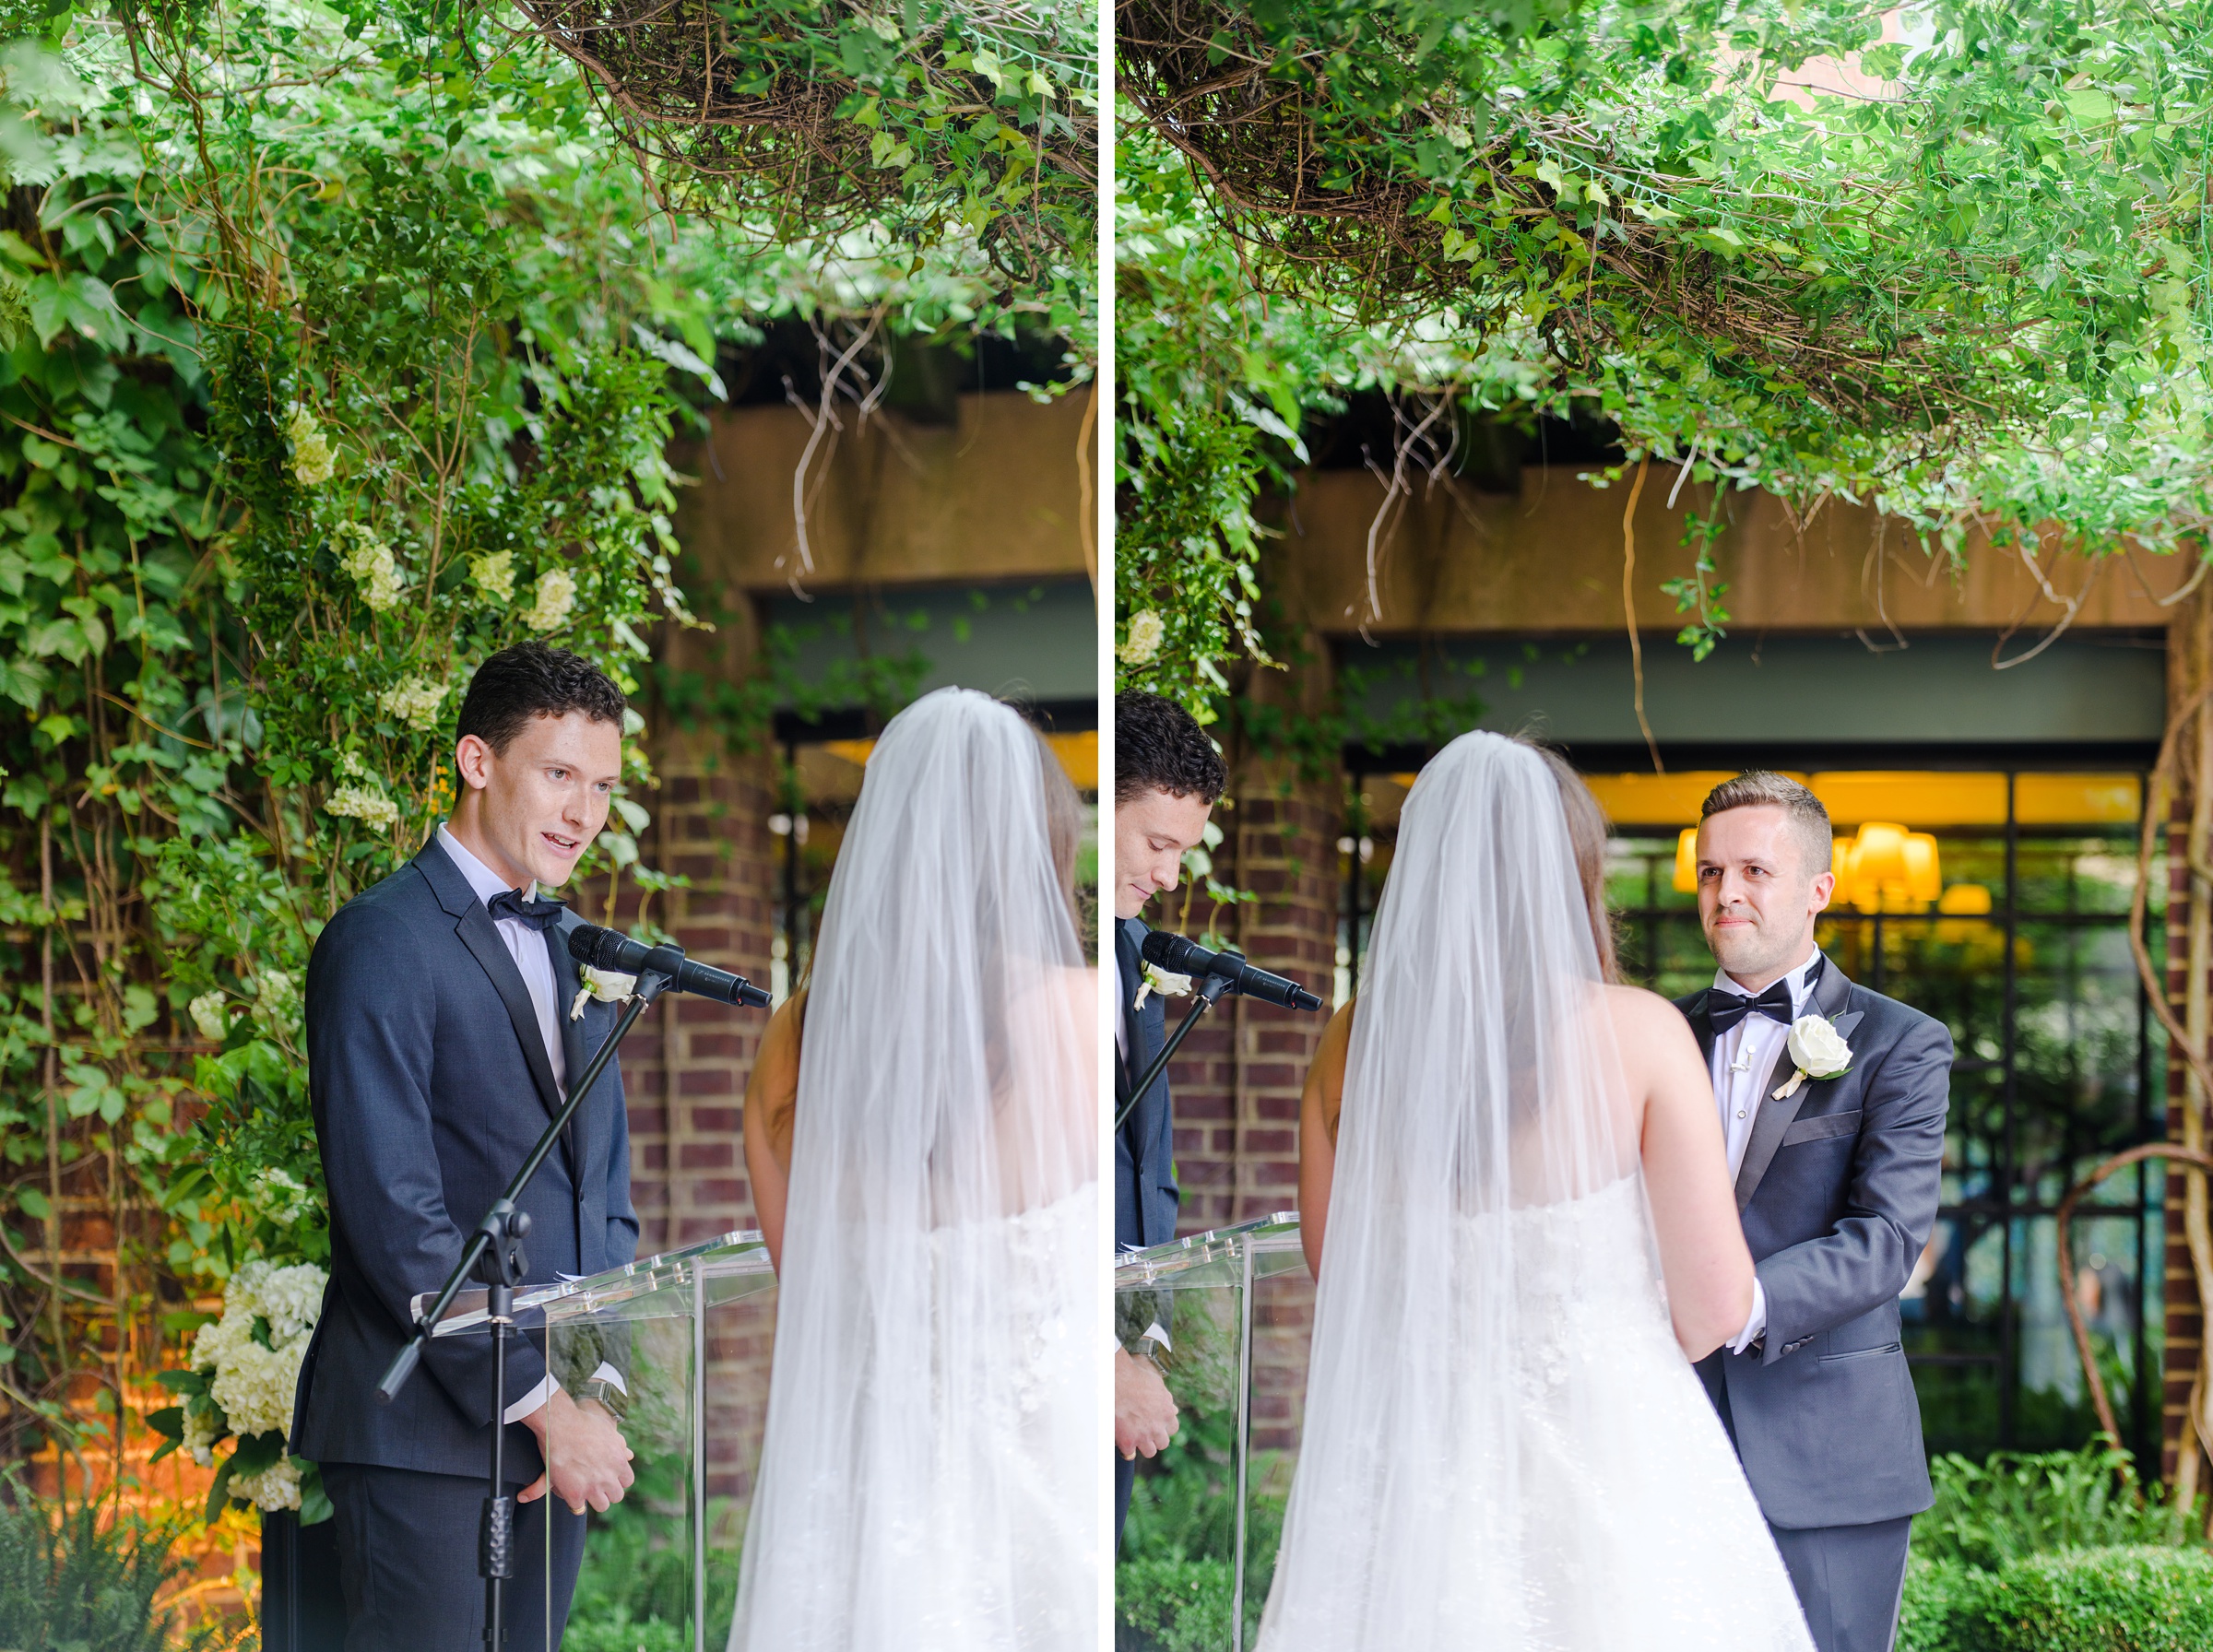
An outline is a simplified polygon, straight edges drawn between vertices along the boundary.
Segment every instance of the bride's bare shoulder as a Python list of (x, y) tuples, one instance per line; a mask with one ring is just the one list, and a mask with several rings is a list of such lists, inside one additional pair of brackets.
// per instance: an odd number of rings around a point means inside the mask
[(1605, 989), (1605, 1003), (1624, 1055), (1692, 1043), (1688, 1022), (1673, 1002), (1649, 989), (1625, 985), (1609, 985)]

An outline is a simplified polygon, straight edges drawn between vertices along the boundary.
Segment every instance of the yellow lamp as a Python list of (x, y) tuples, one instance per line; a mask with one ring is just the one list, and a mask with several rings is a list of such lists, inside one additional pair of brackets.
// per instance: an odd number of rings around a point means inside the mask
[(1932, 834), (1925, 832), (1910, 832), (1904, 845), (1907, 889), (1911, 901), (1920, 907), (1938, 899), (1942, 891), (1937, 842)]
[(1965, 883), (1952, 886), (1943, 891), (1938, 903), (1938, 910), (1946, 914), (1986, 916), (1993, 911), (1993, 898), (1990, 890), (1983, 885)]
[(1682, 829), (1678, 837), (1673, 878), (1673, 887), (1678, 892), (1695, 892), (1698, 887), (1697, 873), (1697, 827)]
[(1864, 886), (1902, 885), (1908, 881), (1906, 845), (1909, 834), (1904, 827), (1896, 823), (1873, 821), (1863, 824), (1857, 836), (1854, 858), (1855, 881)]

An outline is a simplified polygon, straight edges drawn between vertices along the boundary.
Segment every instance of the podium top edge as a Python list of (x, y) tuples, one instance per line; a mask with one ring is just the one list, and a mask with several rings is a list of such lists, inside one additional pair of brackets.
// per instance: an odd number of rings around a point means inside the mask
[(1297, 1211), (1281, 1211), (1240, 1223), (1207, 1231), (1142, 1249), (1119, 1253), (1116, 1258), (1117, 1283), (1143, 1282), (1166, 1273), (1222, 1259), (1248, 1251), (1259, 1253), (1296, 1247), (1301, 1222)]

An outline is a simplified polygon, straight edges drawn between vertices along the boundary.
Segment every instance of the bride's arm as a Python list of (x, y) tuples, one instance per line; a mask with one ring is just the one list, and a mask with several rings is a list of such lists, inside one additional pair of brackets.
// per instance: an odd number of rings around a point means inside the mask
[(1641, 1089), (1645, 1101), (1640, 1139), (1646, 1183), (1675, 1335), (1687, 1358), (1700, 1360), (1740, 1332), (1752, 1308), (1754, 1270), (1737, 1212), (1710, 1078), (1686, 1021), (1667, 1001), (1639, 990), (1616, 988), (1612, 994), (1625, 1069), (1633, 1097)]
[(1331, 1185), (1338, 1116), (1342, 1102), (1353, 1007), (1349, 1002), (1331, 1019), (1317, 1047), (1303, 1090), (1300, 1119), (1298, 1186), (1302, 1247), (1311, 1273), (1318, 1280)]
[(798, 1078), (803, 993), (787, 999), (767, 1024), (748, 1083), (742, 1115), (743, 1146), (752, 1200), (774, 1267), (780, 1268), (789, 1177), (793, 1116)]

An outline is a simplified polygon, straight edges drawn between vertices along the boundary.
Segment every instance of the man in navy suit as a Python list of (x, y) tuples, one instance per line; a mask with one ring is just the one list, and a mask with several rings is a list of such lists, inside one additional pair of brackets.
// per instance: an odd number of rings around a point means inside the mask
[[(1140, 947), (1148, 928), (1138, 916), (1154, 894), (1177, 888), (1182, 856), (1202, 840), (1212, 806), (1220, 796), (1227, 778), (1220, 757), (1196, 721), (1185, 710), (1156, 695), (1129, 690), (1117, 695), (1115, 708), (1116, 795), (1115, 808), (1118, 1018), (1117, 1115), (1129, 1114), (1116, 1136), (1116, 1244), (1118, 1252), (1144, 1248), (1175, 1238), (1179, 1194), (1173, 1168), (1172, 1116), (1165, 1075), (1130, 1106), (1130, 1092), (1166, 1041), (1165, 1007), (1158, 993), (1143, 994)], [(1136, 1456), (1154, 1457), (1177, 1431), (1177, 1409), (1157, 1369), (1142, 1352), (1124, 1345), (1114, 1353), (1117, 1539), (1128, 1509)]]
[[(388, 1407), (373, 1390), (410, 1332), (411, 1298), (439, 1289), (481, 1215), (502, 1193), (615, 1018), (613, 1006), (584, 998), (565, 936), (578, 920), (538, 891), (562, 886), (604, 823), (621, 774), (623, 696), (604, 672), (575, 655), (528, 643), (491, 656), (473, 678), (459, 714), (457, 808), (414, 860), (343, 906), (316, 940), (305, 994), (311, 1099), (332, 1211), (332, 1280), (298, 1389), (293, 1449), (319, 1463), (335, 1514), (349, 1652), (480, 1652), (484, 1627), (477, 1540), (489, 1455), (492, 1377), (490, 1339), (465, 1335), (433, 1340), (414, 1377)], [(506, 1592), (510, 1644), (516, 1649), (558, 1642), (582, 1554), (585, 1507), (606, 1510), (633, 1481), (614, 1414), (623, 1374), (606, 1363), (565, 1387), (549, 1372), (541, 1339), (509, 1341), (505, 1463), (523, 1501), (515, 1545), (518, 1572)], [(519, 1205), (529, 1216), (527, 1286), (632, 1260), (639, 1229), (630, 1198), (626, 1118), (620, 1072), (610, 1062)]]
[(1830, 820), (1812, 791), (1783, 775), (1752, 772), (1719, 785), (1706, 800), (1697, 844), (1700, 918), (1720, 969), (1711, 986), (1679, 1001), (1710, 1061), (1741, 1220), (1757, 1268), (1753, 1308), (1740, 1334), (1697, 1367), (1734, 1446), (1795, 1587), (1818, 1652), (1887, 1652), (1894, 1643), (1912, 1516), (1933, 1504), (1914, 1386), (1902, 1345), (1898, 1299), (1926, 1244), (1938, 1209), (1953, 1041), (1941, 1022), (1850, 981), (1815, 945), (1815, 920), (1833, 893)]

